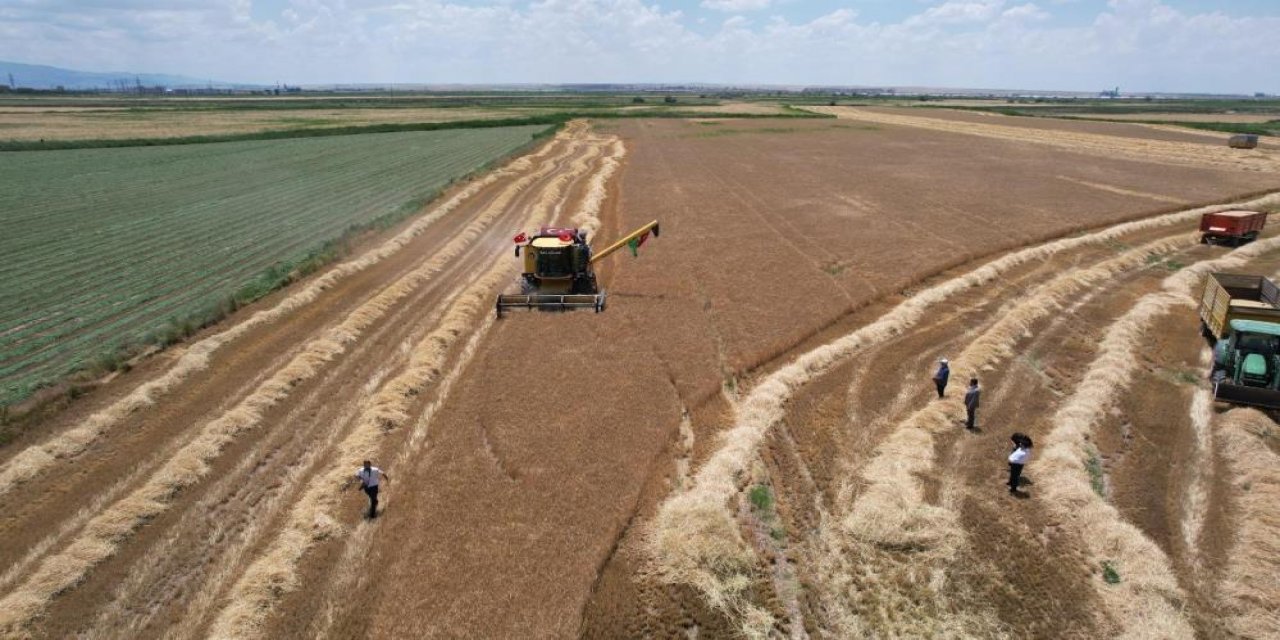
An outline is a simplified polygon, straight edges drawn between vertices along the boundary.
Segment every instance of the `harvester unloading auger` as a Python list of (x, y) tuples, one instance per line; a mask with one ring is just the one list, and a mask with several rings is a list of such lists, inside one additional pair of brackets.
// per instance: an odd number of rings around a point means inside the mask
[(539, 309), (561, 309), (592, 308), (598, 313), (605, 309), (606, 293), (599, 288), (593, 267), (597, 263), (622, 248), (630, 247), (634, 253), (651, 233), (656, 238), (659, 234), (659, 222), (653, 221), (637, 229), (601, 251), (595, 253), (587, 242), (586, 233), (576, 228), (556, 228), (544, 227), (537, 233), (531, 236), (521, 233), (513, 238), (516, 244), (515, 255), (520, 258), (523, 249), (524, 266), (521, 283), (522, 293), (499, 295), (496, 302), (496, 314), (501, 319), (504, 309), (516, 308)]

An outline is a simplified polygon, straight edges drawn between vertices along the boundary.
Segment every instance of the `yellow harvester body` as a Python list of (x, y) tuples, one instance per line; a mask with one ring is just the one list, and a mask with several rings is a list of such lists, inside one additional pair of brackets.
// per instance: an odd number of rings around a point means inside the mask
[(594, 252), (587, 242), (586, 233), (576, 228), (543, 228), (531, 237), (522, 233), (516, 237), (516, 256), (522, 257), (521, 294), (499, 294), (496, 303), (497, 316), (501, 317), (504, 310), (515, 308), (569, 309), (576, 308), (592, 308), (597, 312), (604, 311), (606, 294), (598, 285), (593, 265), (624, 247), (637, 248), (651, 233), (655, 237), (659, 235), (659, 223), (653, 221), (628, 234), (602, 251)]

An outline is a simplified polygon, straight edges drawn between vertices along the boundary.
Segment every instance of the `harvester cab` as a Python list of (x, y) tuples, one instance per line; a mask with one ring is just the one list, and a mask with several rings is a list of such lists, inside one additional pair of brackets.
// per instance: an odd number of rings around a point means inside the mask
[(496, 303), (496, 312), (499, 319), (505, 310), (516, 308), (561, 310), (587, 308), (600, 312), (605, 309), (606, 295), (598, 286), (594, 265), (623, 247), (630, 247), (633, 252), (652, 234), (656, 238), (659, 234), (659, 224), (655, 220), (634, 231), (603, 250), (595, 253), (587, 241), (587, 234), (580, 229), (544, 227), (531, 236), (522, 232), (514, 237), (516, 258), (522, 257), (521, 294), (499, 294)]
[(1213, 378), (1215, 398), (1228, 402), (1271, 409), (1280, 409), (1280, 324), (1250, 320), (1231, 320), (1229, 334), (1215, 345)]

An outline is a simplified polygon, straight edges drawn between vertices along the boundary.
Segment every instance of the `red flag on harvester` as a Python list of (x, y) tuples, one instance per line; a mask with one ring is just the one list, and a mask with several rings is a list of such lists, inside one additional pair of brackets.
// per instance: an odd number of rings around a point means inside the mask
[(649, 233), (647, 231), (638, 237), (633, 239), (628, 242), (628, 246), (634, 256), (638, 257), (638, 249), (647, 239)]
[(527, 241), (527, 235), (523, 232), (521, 232), (513, 238), (514, 243), (518, 244)]

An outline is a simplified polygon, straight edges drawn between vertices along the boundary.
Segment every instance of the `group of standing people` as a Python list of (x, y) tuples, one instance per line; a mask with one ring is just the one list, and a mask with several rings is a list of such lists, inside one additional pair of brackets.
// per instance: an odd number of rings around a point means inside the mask
[[(1014, 447), (1008, 457), (1009, 469), (1009, 493), (1016, 496), (1023, 468), (1028, 462), (1033, 444), (1030, 437), (1020, 432), (1016, 432), (1010, 437)], [(965, 429), (976, 431), (976, 415), (981, 399), (981, 389), (977, 377), (971, 377), (964, 396), (964, 404), (966, 411)], [(950, 367), (948, 359), (944, 357), (939, 359), (939, 365), (932, 379), (935, 384), (938, 398), (945, 398), (945, 392), (950, 376)]]
[[(1016, 432), (1010, 437), (1014, 448), (1008, 457), (1009, 469), (1008, 492), (1012, 495), (1017, 493), (1023, 468), (1027, 464), (1033, 444), (1030, 437), (1020, 432)], [(391, 478), (367, 459), (356, 474), (356, 479), (369, 500), (368, 518), (376, 518), (378, 513), (378, 496), (381, 483)], [(977, 377), (971, 377), (964, 396), (964, 404), (966, 411), (965, 428), (971, 431), (976, 430), (976, 414), (980, 405), (981, 389)], [(943, 399), (950, 376), (949, 359), (941, 358), (936, 372), (933, 377), (938, 398)]]

